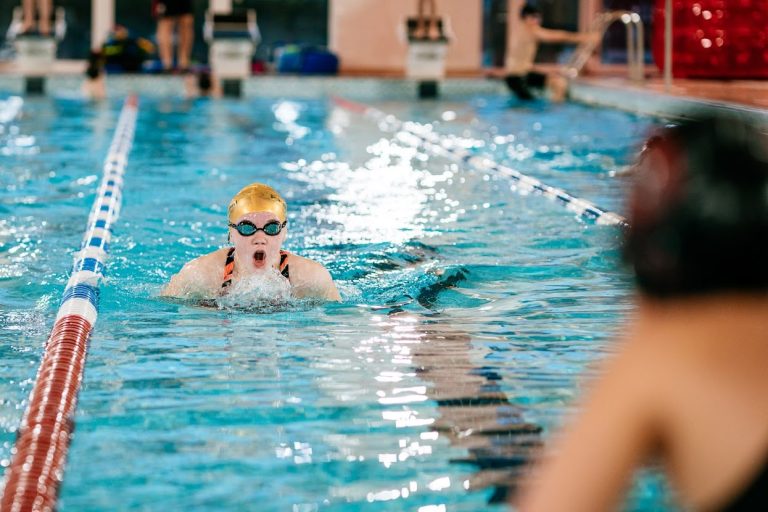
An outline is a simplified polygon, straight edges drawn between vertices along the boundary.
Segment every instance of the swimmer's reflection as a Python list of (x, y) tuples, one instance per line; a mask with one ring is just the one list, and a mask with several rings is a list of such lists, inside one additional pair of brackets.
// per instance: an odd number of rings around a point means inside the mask
[[(447, 438), (453, 446), (466, 449), (467, 455), (450, 461), (474, 466), (478, 469), (469, 479), (469, 490), (493, 488), (490, 503), (501, 503), (514, 493), (518, 479), (527, 463), (541, 444), (541, 426), (524, 421), (524, 410), (510, 402), (500, 385), (501, 376), (490, 366), (477, 365), (477, 353), (469, 334), (446, 323), (439, 313), (430, 316), (413, 314), (395, 306), (388, 314), (387, 327), (401, 336), (418, 338), (418, 343), (411, 345), (411, 360), (420, 379), (430, 384), (426, 392), (427, 396), (438, 404), (439, 417), (430, 427)], [(434, 307), (441, 291), (454, 287), (466, 278), (466, 271), (457, 271), (446, 276), (433, 285), (424, 288), (414, 299), (423, 307), (430, 309)]]

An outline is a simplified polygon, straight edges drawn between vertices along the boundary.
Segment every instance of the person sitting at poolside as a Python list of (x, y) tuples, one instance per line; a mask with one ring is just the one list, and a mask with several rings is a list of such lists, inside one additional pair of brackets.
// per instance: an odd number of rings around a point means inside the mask
[(542, 28), (541, 23), (541, 11), (535, 6), (527, 3), (520, 11), (521, 22), (509, 30), (505, 68), (505, 81), (510, 91), (516, 95), (518, 99), (526, 101), (536, 99), (532, 90), (549, 89), (551, 100), (558, 102), (564, 100), (567, 90), (567, 80), (558, 73), (542, 73), (535, 69), (534, 62), (539, 43), (581, 43), (600, 36), (592, 33), (580, 33)]
[(634, 469), (647, 461), (661, 459), (685, 510), (765, 510), (768, 492), (768, 328), (768, 135), (743, 119), (722, 115), (698, 116), (666, 130), (649, 141), (633, 173), (635, 184), (629, 200), (629, 224), (624, 243), (624, 256), (632, 265), (640, 292), (638, 308), (618, 353), (607, 361), (580, 414), (530, 480), (518, 504), (521, 512), (553, 511), (588, 512), (618, 509)]
[(261, 183), (253, 183), (240, 190), (228, 205), (229, 237), (235, 246), (222, 248), (188, 262), (170, 281), (161, 293), (162, 296), (214, 299), (225, 295), (240, 282), (250, 279), (261, 279), (268, 280), (276, 277), (290, 284), (291, 295), (296, 298), (315, 298), (339, 301), (340, 295), (327, 269), (319, 263), (281, 249), (287, 235), (287, 206), (284, 200), (273, 188)]

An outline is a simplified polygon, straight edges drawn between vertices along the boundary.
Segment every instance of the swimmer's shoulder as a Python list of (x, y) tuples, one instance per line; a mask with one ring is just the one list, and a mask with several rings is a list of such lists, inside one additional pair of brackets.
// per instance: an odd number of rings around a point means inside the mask
[(192, 294), (210, 295), (218, 292), (222, 282), (225, 262), (229, 248), (225, 247), (188, 261), (172, 278), (161, 294), (165, 296), (184, 296)]
[(314, 260), (304, 257), (303, 257), (291, 252), (287, 252), (288, 256), (287, 263), (289, 266), (291, 273), (297, 272), (303, 274), (313, 274), (317, 273), (328, 272), (326, 268), (320, 263)]
[(289, 252), (287, 262), (290, 270), (291, 282), (295, 296), (318, 297), (330, 300), (339, 301), (340, 296), (330, 273), (325, 266), (314, 260), (297, 255)]

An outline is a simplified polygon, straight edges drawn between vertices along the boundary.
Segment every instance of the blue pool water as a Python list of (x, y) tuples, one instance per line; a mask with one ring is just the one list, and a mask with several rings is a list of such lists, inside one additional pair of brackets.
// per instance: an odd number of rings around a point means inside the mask
[[(132, 510), (411, 510), (421, 512), (503, 510), (495, 501), (512, 481), (516, 468), (572, 410), (591, 365), (610, 350), (610, 341), (631, 309), (631, 284), (618, 262), (618, 229), (584, 223), (557, 203), (511, 191), (509, 179), (470, 170), (412, 147), (362, 117), (337, 110), (329, 99), (213, 101), (143, 97), (125, 181), (123, 207), (112, 241), (106, 279), (102, 284), (99, 318), (91, 343), (59, 507), (61, 511)], [(0, 460), (5, 467), (75, 250), (79, 245), (121, 103), (88, 104), (74, 99), (25, 99), (22, 117), (1, 126), (0, 139)], [(472, 97), (460, 102), (385, 101), (374, 105), (400, 118), (425, 122), (508, 165), (618, 212), (625, 184), (619, 174), (654, 120), (576, 105), (510, 108), (502, 97)], [(336, 280), (344, 299), (341, 304), (291, 304), (276, 308), (217, 309), (158, 299), (159, 288), (188, 260), (226, 244), (225, 209), (230, 196), (251, 181), (267, 181), (284, 194), (290, 208), (288, 249), (324, 263)], [(629, 509), (666, 509), (668, 499), (658, 476), (646, 475), (635, 488)]]

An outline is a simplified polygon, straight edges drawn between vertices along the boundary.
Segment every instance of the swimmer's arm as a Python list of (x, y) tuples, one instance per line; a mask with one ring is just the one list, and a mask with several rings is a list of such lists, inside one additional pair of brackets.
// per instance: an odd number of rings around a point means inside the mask
[(294, 295), (300, 298), (305, 297), (313, 297), (327, 300), (340, 302), (341, 298), (339, 293), (328, 270), (322, 265), (316, 262), (306, 259), (301, 259), (297, 258), (297, 269), (301, 267), (301, 277), (294, 286)]
[(164, 287), (160, 293), (160, 296), (165, 297), (181, 297), (186, 295), (195, 287), (194, 272), (189, 262), (176, 274), (172, 276), (168, 284)]
[(186, 275), (183, 268), (180, 272), (172, 276), (170, 280), (161, 291), (159, 295), (162, 297), (179, 297), (185, 294), (181, 290), (188, 289), (189, 285), (188, 279), (185, 279)]
[(337, 288), (329, 272), (325, 267), (321, 267), (321, 270), (317, 273), (319, 274), (318, 283), (320, 285), (321, 297), (329, 301), (341, 302), (341, 298)]
[(660, 445), (659, 397), (654, 389), (656, 376), (648, 374), (648, 368), (654, 368), (655, 361), (633, 348), (609, 362), (605, 373), (598, 380), (577, 418), (570, 424), (529, 476), (516, 505), (520, 512), (566, 511), (573, 512), (592, 512), (598, 510), (618, 510), (634, 469), (648, 458)]
[[(218, 275), (215, 271), (215, 257), (212, 255), (207, 255), (188, 262), (178, 273), (173, 276), (169, 282), (160, 293), (160, 296), (167, 297), (187, 297), (194, 296), (209, 297), (218, 289), (219, 281), (212, 281), (212, 276)], [(208, 268), (213, 263), (213, 268)]]
[(539, 41), (547, 43), (571, 43), (576, 44), (588, 41), (592, 35), (588, 33), (582, 33), (559, 30), (549, 29), (541, 27), (535, 28), (535, 36)]

